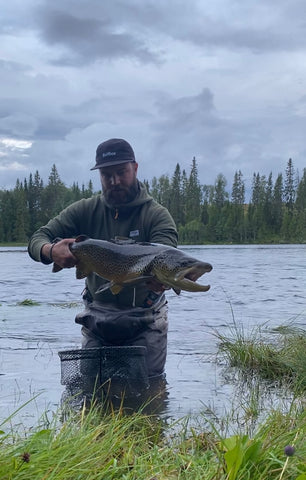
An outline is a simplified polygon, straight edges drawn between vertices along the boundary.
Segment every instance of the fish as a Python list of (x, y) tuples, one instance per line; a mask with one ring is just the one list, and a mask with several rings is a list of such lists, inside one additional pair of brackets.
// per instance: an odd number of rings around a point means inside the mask
[[(125, 286), (133, 286), (154, 279), (166, 286), (173, 289), (178, 295), (182, 290), (192, 292), (207, 292), (211, 285), (202, 285), (196, 282), (199, 277), (213, 269), (212, 265), (192, 257), (181, 250), (170, 246), (145, 242), (139, 242), (109, 241), (90, 238), (84, 235), (80, 235), (69, 246), (70, 250), (77, 260), (76, 267), (76, 279), (83, 279), (93, 272), (109, 282), (100, 287), (95, 293), (99, 293), (109, 288), (114, 295), (118, 294)], [(54, 264), (53, 271), (58, 271), (62, 268)]]

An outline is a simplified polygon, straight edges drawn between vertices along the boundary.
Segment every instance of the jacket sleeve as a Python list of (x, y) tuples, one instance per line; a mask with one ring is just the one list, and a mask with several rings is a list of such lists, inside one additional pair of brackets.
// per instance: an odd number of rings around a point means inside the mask
[(163, 244), (175, 247), (177, 247), (178, 237), (176, 226), (174, 221), (168, 210), (164, 207), (154, 201), (150, 211), (147, 216), (149, 218), (148, 225), (149, 229), (148, 236), (150, 242)]
[(42, 260), (41, 255), (41, 250), (44, 244), (52, 242), (56, 238), (73, 238), (80, 233), (79, 217), (81, 219), (83, 215), (82, 213), (84, 209), (84, 203), (82, 200), (71, 205), (65, 209), (58, 215), (49, 221), (46, 225), (39, 228), (30, 238), (28, 246), (28, 253), (33, 260), (42, 262), (43, 263), (50, 263)]

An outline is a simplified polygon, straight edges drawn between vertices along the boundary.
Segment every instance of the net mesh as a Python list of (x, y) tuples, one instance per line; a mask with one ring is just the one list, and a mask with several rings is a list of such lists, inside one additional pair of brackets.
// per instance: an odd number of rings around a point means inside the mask
[(78, 389), (88, 393), (101, 388), (109, 390), (111, 389), (113, 393), (127, 391), (134, 393), (148, 387), (149, 384), (145, 357), (146, 347), (138, 346), (131, 346), (125, 347), (104, 347), (62, 351), (58, 353), (61, 361), (61, 383), (72, 390)]

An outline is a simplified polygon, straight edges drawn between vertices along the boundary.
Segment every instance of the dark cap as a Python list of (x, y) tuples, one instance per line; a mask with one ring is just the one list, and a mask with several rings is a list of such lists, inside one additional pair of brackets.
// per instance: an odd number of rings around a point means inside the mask
[(98, 145), (96, 152), (96, 165), (90, 169), (92, 170), (97, 169), (104, 167), (115, 165), (128, 162), (135, 162), (135, 157), (134, 152), (130, 144), (126, 141), (122, 139), (115, 139), (110, 139)]

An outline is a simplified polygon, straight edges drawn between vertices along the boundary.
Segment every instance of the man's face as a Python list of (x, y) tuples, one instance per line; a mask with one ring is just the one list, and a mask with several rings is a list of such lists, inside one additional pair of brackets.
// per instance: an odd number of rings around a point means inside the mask
[(138, 164), (135, 162), (128, 162), (122, 164), (106, 167), (99, 169), (102, 188), (105, 197), (108, 203), (115, 206), (127, 203), (133, 200), (138, 192), (137, 175)]

